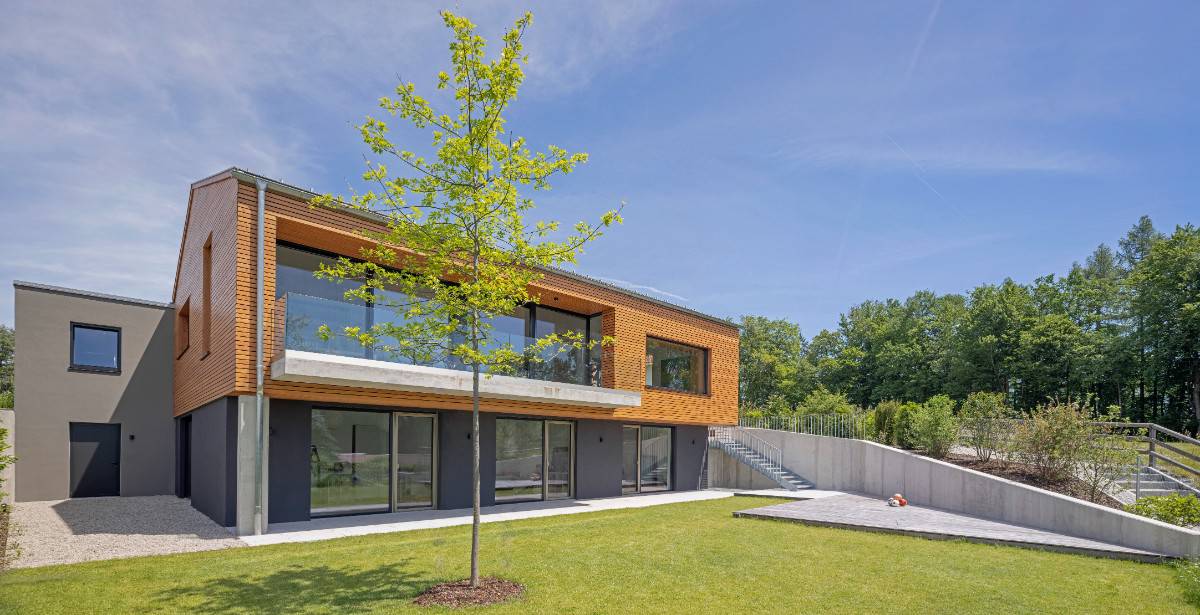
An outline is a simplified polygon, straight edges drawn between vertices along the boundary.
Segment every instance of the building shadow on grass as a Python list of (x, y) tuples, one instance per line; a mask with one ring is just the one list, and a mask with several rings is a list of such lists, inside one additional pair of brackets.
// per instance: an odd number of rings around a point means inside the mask
[(219, 613), (242, 612), (265, 613), (291, 613), (299, 611), (360, 612), (368, 609), (373, 603), (392, 600), (410, 600), (434, 582), (406, 569), (408, 560), (369, 569), (337, 568), (326, 565), (312, 566), (294, 565), (257, 578), (223, 577), (209, 580), (197, 585), (163, 591), (158, 598), (160, 604), (177, 605), (181, 610), (191, 613)]

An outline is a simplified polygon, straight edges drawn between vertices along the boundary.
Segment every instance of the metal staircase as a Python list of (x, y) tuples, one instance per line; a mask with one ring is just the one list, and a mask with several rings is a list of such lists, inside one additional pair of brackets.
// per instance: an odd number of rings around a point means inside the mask
[(786, 490), (813, 489), (814, 485), (783, 466), (781, 452), (779, 448), (755, 436), (743, 427), (709, 427), (709, 447), (722, 450), (727, 454), (773, 480)]

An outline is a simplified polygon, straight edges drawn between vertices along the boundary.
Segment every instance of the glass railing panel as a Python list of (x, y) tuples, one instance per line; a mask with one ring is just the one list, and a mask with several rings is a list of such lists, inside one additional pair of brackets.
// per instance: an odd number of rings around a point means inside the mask
[[(466, 366), (455, 358), (433, 361), (408, 353), (365, 348), (359, 342), (344, 335), (345, 326), (357, 326), (366, 331), (377, 318), (403, 318), (392, 310), (383, 306), (371, 306), (289, 293), (283, 299), (286, 304), (284, 310), (283, 347), (288, 349), (395, 362), (465, 370)], [(511, 375), (539, 380), (600, 386), (599, 378), (600, 370), (595, 354), (579, 348), (545, 349), (540, 354), (541, 360), (523, 361)], [(514, 351), (520, 353), (537, 342), (534, 338), (496, 331), (492, 331), (485, 348), (498, 348), (509, 343)], [(331, 332), (329, 339), (322, 339), (319, 333), (320, 325), (327, 325)], [(395, 340), (383, 339), (382, 344), (396, 347)]]

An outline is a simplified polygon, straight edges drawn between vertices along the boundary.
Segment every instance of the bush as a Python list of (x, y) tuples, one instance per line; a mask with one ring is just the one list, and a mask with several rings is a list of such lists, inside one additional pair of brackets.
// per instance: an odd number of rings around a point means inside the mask
[(879, 403), (869, 415), (869, 423), (874, 439), (881, 443), (893, 446), (897, 444), (897, 420), (902, 406), (898, 401), (888, 400)]
[(922, 405), (912, 402), (906, 402), (901, 404), (896, 414), (893, 431), (894, 435), (894, 445), (907, 449), (911, 449), (916, 448), (914, 425), (914, 421), (917, 415), (923, 411)]
[(937, 395), (926, 401), (914, 415), (911, 422), (912, 443), (928, 455), (937, 458), (944, 458), (958, 438), (958, 423), (954, 413), (954, 402), (946, 395)]
[(1005, 402), (1004, 394), (999, 393), (975, 392), (970, 394), (964, 402), (960, 412), (961, 424), (964, 429), (965, 443), (973, 448), (979, 461), (984, 462), (990, 461), (994, 453), (1002, 449), (1007, 441), (1006, 435), (1009, 428), (1012, 412)]
[(1029, 418), (1015, 425), (1010, 444), (1010, 450), (1017, 461), (1032, 467), (1040, 478), (1053, 481), (1061, 480), (1070, 476), (1083, 456), (1086, 441), (1092, 431), (1088, 423), (1088, 416), (1077, 403), (1063, 403), (1056, 402), (1038, 407)]
[(1190, 495), (1173, 494), (1166, 496), (1153, 496), (1143, 497), (1135, 503), (1126, 507), (1126, 511), (1175, 525), (1187, 527), (1200, 526), (1200, 499)]
[(810, 414), (852, 414), (855, 409), (844, 394), (831, 392), (822, 386), (807, 395), (797, 408), (796, 413), (801, 415)]
[(14, 392), (11, 390), (0, 392), (0, 409), (10, 409), (14, 407)]

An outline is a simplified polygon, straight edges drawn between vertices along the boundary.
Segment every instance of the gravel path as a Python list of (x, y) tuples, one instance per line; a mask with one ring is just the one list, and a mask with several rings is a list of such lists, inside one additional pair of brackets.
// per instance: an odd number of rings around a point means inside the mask
[(148, 496), (144, 497), (111, 497), (16, 503), (12, 514), (16, 535), (9, 538), (20, 546), (20, 556), (12, 567), (31, 567), (128, 557), (221, 549), (245, 545), (228, 531), (191, 507), (189, 501), (171, 496)]

